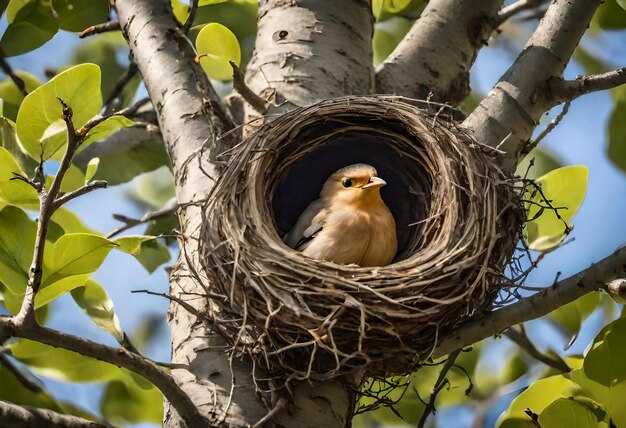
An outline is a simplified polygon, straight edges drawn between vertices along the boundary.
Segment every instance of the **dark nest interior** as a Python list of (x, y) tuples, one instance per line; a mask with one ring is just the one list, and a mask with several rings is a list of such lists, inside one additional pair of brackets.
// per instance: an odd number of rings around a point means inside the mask
[[(287, 381), (295, 379), (322, 380), (356, 372), (375, 377), (409, 373), (418, 361), (428, 358), (438, 340), (477, 311), (489, 308), (504, 283), (503, 271), (514, 250), (522, 216), (520, 197), (508, 176), (497, 166), (494, 151), (477, 143), (456, 126), (445, 111), (397, 97), (352, 97), (325, 101), (287, 113), (266, 124), (229, 152), (230, 162), (221, 175), (206, 206), (203, 233), (203, 265), (211, 281), (209, 287), (213, 294), (212, 304), (228, 322), (222, 322), (235, 354), (249, 353), (270, 377)], [(359, 161), (373, 165), (388, 183), (381, 194), (396, 219), (399, 248), (393, 264), (374, 268), (339, 265), (306, 257), (282, 244), (281, 236), (290, 229), (306, 206), (317, 197), (324, 181), (337, 169)]]

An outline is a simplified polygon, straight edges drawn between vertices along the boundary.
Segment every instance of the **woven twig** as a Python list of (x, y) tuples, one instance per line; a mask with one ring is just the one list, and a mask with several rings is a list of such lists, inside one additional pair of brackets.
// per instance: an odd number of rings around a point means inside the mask
[[(203, 238), (203, 259), (213, 292), (230, 298), (211, 302), (230, 320), (232, 352), (250, 354), (273, 378), (323, 380), (355, 372), (376, 377), (410, 372), (418, 360), (428, 357), (438, 339), (475, 312), (489, 308), (503, 283), (502, 272), (516, 244), (522, 211), (518, 193), (496, 163), (494, 151), (475, 142), (452, 122), (444, 109), (425, 110), (397, 97), (353, 97), (326, 101), (292, 111), (268, 123), (223, 156), (229, 160), (206, 205)], [(337, 168), (359, 161), (371, 163), (389, 184), (382, 192), (396, 219), (400, 248), (394, 263), (385, 267), (363, 268), (310, 259), (286, 247), (280, 238), (308, 203), (317, 197), (323, 181)]]

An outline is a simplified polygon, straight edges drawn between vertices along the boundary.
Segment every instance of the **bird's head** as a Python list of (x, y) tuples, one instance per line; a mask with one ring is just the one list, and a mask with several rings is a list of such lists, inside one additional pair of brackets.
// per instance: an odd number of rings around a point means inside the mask
[(370, 165), (362, 163), (347, 166), (338, 170), (329, 177), (325, 183), (320, 194), (323, 199), (330, 198), (334, 201), (351, 204), (356, 204), (366, 202), (382, 202), (380, 195), (380, 188), (387, 184), (382, 178), (378, 177), (376, 169)]

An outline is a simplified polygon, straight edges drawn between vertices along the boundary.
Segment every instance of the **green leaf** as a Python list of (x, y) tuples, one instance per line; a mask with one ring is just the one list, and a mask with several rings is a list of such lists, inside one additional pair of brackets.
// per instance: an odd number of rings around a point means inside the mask
[(13, 205), (29, 209), (37, 209), (39, 205), (39, 201), (37, 191), (28, 184), (20, 180), (15, 180), (16, 173), (25, 176), (24, 172), (8, 150), (0, 146), (0, 207), (6, 205)]
[(51, 218), (51, 221), (61, 227), (65, 233), (83, 233), (95, 235), (100, 234), (96, 231), (86, 226), (81, 219), (77, 215), (65, 208), (61, 207), (55, 211)]
[(153, 272), (162, 264), (170, 260), (170, 254), (166, 247), (158, 243), (157, 238), (153, 236), (147, 236), (134, 235), (118, 238), (113, 241), (118, 245), (117, 249), (127, 253), (133, 255), (149, 273)]
[(377, 65), (383, 62), (408, 32), (412, 26), (413, 21), (411, 20), (399, 17), (395, 17), (390, 20), (389, 25), (385, 26), (385, 29), (380, 28), (380, 26), (376, 26), (374, 30), (373, 42), (374, 64)]
[(35, 237), (37, 227), (34, 221), (30, 220), (26, 214), (20, 209), (13, 207), (5, 207), (0, 212), (0, 280), (14, 296), (20, 296), (24, 294), (29, 275), (29, 270), (33, 256)]
[(566, 428), (594, 428), (598, 427), (598, 419), (591, 409), (579, 401), (571, 398), (559, 398), (548, 406), (539, 416), (538, 422), (541, 427), (546, 427), (555, 428), (559, 427)]
[(596, 337), (591, 350), (587, 353), (583, 367), (585, 374), (588, 378), (605, 386), (609, 387), (626, 382), (626, 352), (626, 318), (621, 318), (610, 324), (601, 330)]
[(56, 13), (58, 18), (58, 22), (61, 29), (74, 32), (79, 32), (90, 26), (106, 22), (109, 20), (109, 0), (52, 0), (52, 7)]
[(551, 404), (560, 398), (565, 397), (571, 397), (575, 392), (577, 388), (577, 384), (561, 375), (558, 375), (533, 382), (529, 387), (512, 401), (509, 407), (498, 419), (496, 424), (496, 428), (530, 427), (534, 427), (529, 417), (525, 412), (526, 409), (531, 409), (535, 414), (540, 414)]
[(116, 185), (130, 181), (143, 173), (152, 171), (162, 166), (169, 165), (169, 159), (160, 135), (156, 133), (149, 133), (142, 129), (127, 128), (120, 131), (121, 138), (112, 137), (103, 142), (95, 143), (76, 156), (75, 162), (82, 170), (86, 170), (88, 163), (95, 155), (101, 159), (97, 171), (93, 178), (107, 181), (108, 185)]
[(135, 123), (131, 120), (123, 116), (114, 116), (105, 120), (88, 132), (81, 146), (83, 148), (96, 141), (102, 140), (120, 129), (133, 126)]
[(84, 286), (73, 289), (71, 293), (74, 300), (81, 308), (94, 322), (97, 326), (111, 334), (121, 343), (124, 339), (124, 335), (118, 318), (114, 311), (114, 306), (105, 289), (93, 279), (88, 279)]
[(10, 346), (12, 353), (17, 360), (32, 367), (37, 373), (56, 380), (68, 382), (105, 382), (120, 378), (123, 374), (122, 369), (110, 364), (67, 350), (24, 339), (20, 340)]
[(173, 13), (175, 17), (179, 23), (184, 24), (189, 14), (189, 5), (184, 3), (179, 0), (171, 0), (171, 5)]
[(595, 18), (594, 18), (602, 29), (607, 30), (618, 30), (626, 28), (626, 11), (618, 4), (616, 0), (606, 0), (599, 7)]
[[(27, 388), (7, 369), (0, 364), (0, 385), (3, 385), (0, 389), (0, 400), (8, 401), (15, 404), (25, 406), (30, 406), (38, 408), (50, 409), (59, 413), (75, 415), (94, 421), (98, 420), (95, 415), (91, 414), (83, 409), (76, 406), (74, 404), (57, 400), (43, 389), (39, 391), (33, 391)], [(33, 378), (29, 374), (25, 374), (29, 378)], [(35, 379), (34, 383), (39, 384)]]
[(199, 33), (196, 39), (196, 47), (198, 54), (202, 56), (200, 60), (200, 64), (210, 78), (218, 80), (228, 80), (232, 79), (233, 71), (229, 61), (233, 61), (235, 64), (240, 65), (241, 59), (241, 50), (236, 36), (226, 26), (216, 23), (212, 23), (206, 25)]
[(232, 31), (242, 43), (246, 39), (254, 39), (256, 35), (256, 28), (258, 12), (258, 2), (255, 0), (230, 0), (230, 1), (201, 6), (198, 8), (194, 22), (194, 26), (200, 27), (204, 24), (212, 22), (220, 23)]
[(129, 374), (120, 380), (116, 380), (108, 384), (101, 402), (101, 411), (105, 419), (116, 426), (122, 426), (131, 423), (139, 423), (146, 422), (161, 425), (163, 417), (163, 396), (157, 388), (151, 385), (134, 373), (127, 373)]
[(26, 172), (26, 174), (32, 173), (39, 164), (26, 155), (18, 141), (15, 129), (15, 123), (9, 119), (4, 117), (0, 117), (0, 147), (4, 148), (9, 152), (20, 167), (22, 171)]
[(43, 150), (43, 160), (51, 159), (60, 160), (63, 154), (63, 148), (67, 143), (66, 128), (62, 116), (62, 108), (57, 97), (67, 103), (73, 109), (73, 120), (76, 130), (97, 114), (102, 104), (100, 89), (100, 68), (94, 64), (82, 64), (64, 71), (33, 91), (25, 98), (19, 111), (16, 124), (18, 136), (27, 153), (38, 161)]
[(405, 14), (421, 6), (425, 2), (422, 0), (372, 0), (372, 11), (377, 21), (382, 21), (388, 19), (394, 15), (400, 15)]
[(44, 284), (40, 289), (35, 299), (35, 308), (41, 308), (48, 304), (65, 293), (69, 292), (76, 288), (84, 286), (89, 278), (89, 274), (82, 274), (80, 275), (76, 275), (61, 277), (53, 281), (50, 281)]
[(626, 11), (626, 0), (616, 0), (617, 4), (624, 10)]
[(606, 387), (590, 379), (585, 375), (584, 370), (581, 368), (571, 372), (569, 376), (573, 381), (580, 385), (581, 389), (576, 396), (588, 397), (603, 406), (609, 414), (612, 422), (618, 427), (626, 426), (626, 406), (623, 405), (626, 394), (626, 382), (619, 383), (610, 387)]
[[(3, 116), (15, 122), (19, 108), (24, 98), (24, 96), (13, 81), (8, 77), (0, 82), (0, 97), (3, 101)], [(19, 70), (15, 70), (14, 73), (24, 81), (25, 87), (29, 93), (35, 90), (41, 83), (35, 76), (27, 72)]]
[[(544, 148), (535, 148), (519, 163), (516, 170), (516, 174), (521, 177), (525, 177), (531, 179), (536, 179), (541, 176), (546, 174), (551, 171), (562, 167), (561, 162), (554, 157), (554, 155)], [(532, 160), (533, 166), (529, 167)]]
[[(61, 188), (60, 188), (62, 192), (70, 192), (76, 190), (80, 188), (84, 185), (85, 181), (85, 177), (82, 171), (78, 167), (71, 164), (65, 175), (61, 184)], [(46, 176), (46, 184), (45, 186), (48, 191), (54, 179), (54, 176)]]
[[(71, 64), (93, 63), (96, 64), (101, 68), (101, 90), (104, 100), (109, 96), (120, 78), (127, 68), (127, 64), (119, 59), (127, 56), (128, 46), (120, 32), (112, 32), (99, 35), (78, 46), (73, 54)], [(140, 83), (141, 78), (138, 74), (126, 85), (122, 93), (122, 102), (119, 107), (124, 107), (130, 105)]]
[(5, 56), (13, 56), (22, 54), (37, 48), (52, 38), (56, 33), (58, 29), (58, 24), (54, 18), (52, 10), (50, 6), (50, 0), (15, 0), (10, 2), (7, 11), (7, 17), (9, 24), (0, 41), (0, 48)]
[(135, 200), (148, 205), (153, 208), (158, 209), (164, 206), (171, 198), (175, 197), (174, 180), (173, 176), (169, 169), (161, 168), (149, 174), (147, 174), (137, 179), (137, 187), (128, 195)]
[(624, 172), (626, 172), (626, 123), (622, 120), (626, 115), (626, 91), (619, 91), (619, 95), (615, 102), (614, 107), (608, 122), (608, 144), (607, 151), (609, 159)]
[[(588, 168), (584, 166), (569, 166), (554, 170), (540, 177), (535, 181), (549, 201), (545, 201), (541, 193), (530, 187), (526, 193), (526, 199), (534, 202), (534, 204), (527, 204), (527, 217), (528, 221), (525, 226), (525, 237), (530, 249), (547, 252), (557, 247), (566, 237), (572, 220), (585, 198), (588, 176)], [(553, 209), (545, 208), (542, 214), (537, 217), (541, 209), (540, 206), (548, 206), (548, 202), (553, 207), (558, 209), (559, 218)]]
[(67, 277), (79, 275), (89, 274), (96, 271), (100, 266), (110, 251), (116, 244), (102, 236), (83, 233), (70, 233), (61, 237), (53, 244), (47, 244), (44, 256), (44, 269), (42, 283), (42, 287), (48, 286)]
[(96, 158), (93, 158), (88, 162), (87, 167), (85, 174), (85, 184), (87, 184), (93, 177), (96, 173), (97, 172), (100, 161), (99, 157), (94, 157)]
[(598, 308), (600, 301), (600, 293), (588, 293), (588, 294), (568, 304), (557, 309), (549, 314), (548, 319), (556, 324), (556, 325), (563, 333), (569, 337), (569, 344), (573, 343), (579, 332), (583, 321)]

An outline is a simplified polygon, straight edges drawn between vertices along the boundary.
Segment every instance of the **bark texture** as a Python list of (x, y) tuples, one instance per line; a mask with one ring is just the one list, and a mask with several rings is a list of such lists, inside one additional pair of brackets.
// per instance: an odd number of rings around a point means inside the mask
[(560, 78), (573, 52), (587, 28), (592, 17), (601, 0), (554, 0), (539, 25), (514, 63), (482, 102), (464, 121), (464, 125), (471, 129), (476, 139), (481, 142), (500, 149), (504, 154), (502, 162), (506, 168), (513, 169), (524, 152), (526, 144), (541, 117), (553, 104), (548, 92), (550, 79)]
[[(217, 167), (209, 160), (224, 147), (215, 143), (216, 137), (228, 128), (230, 119), (226, 114), (203, 71), (193, 62), (194, 52), (189, 42), (178, 29), (167, 0), (118, 0), (116, 4), (122, 28), (129, 41), (131, 52), (142, 74), (151, 99), (156, 108), (160, 127), (171, 161), (176, 183), (176, 189), (182, 233), (180, 240), (180, 255), (171, 275), (171, 294), (186, 300), (200, 313), (207, 313), (207, 300), (188, 297), (205, 293), (202, 285), (209, 282), (199, 274), (198, 245), (202, 202), (212, 187)], [(212, 326), (173, 302), (168, 313), (172, 336), (172, 363), (188, 365), (189, 369), (174, 369), (172, 374), (177, 382), (208, 418), (211, 426), (226, 425), (243, 426), (261, 418), (266, 410), (256, 398), (250, 376), (250, 367), (238, 361), (230, 363), (225, 353), (225, 343), (220, 336), (211, 331)], [(181, 420), (172, 407), (166, 404), (165, 426), (182, 426)], [(237, 378), (237, 389), (232, 383)]]
[(379, 67), (376, 74), (376, 93), (391, 93), (408, 97), (424, 99), (431, 93), (433, 100), (458, 104), (469, 94), (469, 71), (481, 47), (485, 45), (493, 29), (493, 23), (502, 4), (502, 0), (483, 0), (479, 2), (472, 0), (431, 0), (408, 34), (384, 62)]
[(255, 50), (246, 70), (246, 83), (259, 95), (274, 102), (278, 107), (269, 110), (270, 114), (284, 112), (296, 107), (310, 104), (320, 100), (350, 94), (370, 94), (373, 89), (374, 72), (372, 62), (372, 48), (373, 18), (369, 0), (335, 0), (331, 1), (309, 0), (261, 0), (259, 6), (258, 28)]

